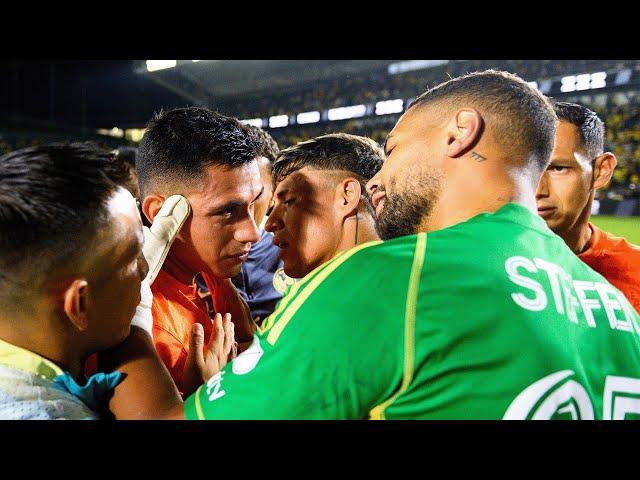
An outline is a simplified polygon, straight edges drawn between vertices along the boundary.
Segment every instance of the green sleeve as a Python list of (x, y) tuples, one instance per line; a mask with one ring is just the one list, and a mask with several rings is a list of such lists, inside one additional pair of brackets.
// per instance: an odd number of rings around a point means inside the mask
[(385, 249), (385, 244), (367, 244), (342, 254), (316, 270), (292, 287), (288, 295), (281, 301), (273, 315), (266, 320), (251, 349), (211, 379), (185, 402), (185, 417), (192, 419), (357, 419), (367, 418), (370, 410), (390, 397), (398, 388), (402, 380), (404, 355), (404, 319), (407, 285), (411, 268), (412, 248)]

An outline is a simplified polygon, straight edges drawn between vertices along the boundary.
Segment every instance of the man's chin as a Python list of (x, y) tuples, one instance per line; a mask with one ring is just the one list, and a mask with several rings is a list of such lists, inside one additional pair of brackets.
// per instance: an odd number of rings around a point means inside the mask
[(241, 272), (242, 263), (238, 263), (237, 265), (217, 265), (216, 268), (209, 269), (206, 273), (222, 279), (225, 279), (233, 277), (237, 275)]

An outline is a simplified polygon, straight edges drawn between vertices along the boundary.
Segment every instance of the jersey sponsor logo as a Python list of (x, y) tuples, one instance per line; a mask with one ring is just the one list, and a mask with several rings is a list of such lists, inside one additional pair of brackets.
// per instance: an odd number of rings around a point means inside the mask
[(210, 402), (220, 398), (227, 393), (221, 389), (221, 384), (225, 371), (221, 371), (215, 375), (210, 378), (206, 385), (206, 393)]
[(516, 304), (529, 311), (541, 311), (553, 308), (559, 314), (565, 315), (572, 323), (579, 323), (577, 312), (582, 311), (586, 324), (592, 328), (596, 328), (596, 318), (593, 313), (598, 310), (604, 311), (611, 329), (629, 332), (635, 332), (640, 336), (640, 327), (637, 316), (623, 294), (608, 283), (593, 281), (574, 280), (563, 268), (551, 262), (538, 258), (530, 259), (520, 256), (515, 256), (507, 259), (505, 263), (505, 269), (511, 282), (526, 290), (512, 293), (511, 297)]
[(232, 362), (232, 373), (239, 375), (243, 375), (248, 373), (253, 370), (264, 353), (261, 347), (259, 337), (255, 334), (253, 341), (249, 348), (236, 357)]
[(284, 273), (284, 269), (282, 267), (278, 269), (274, 274), (272, 283), (274, 288), (278, 293), (283, 294), (285, 293), (287, 288), (296, 283), (297, 280), (292, 278), (288, 276)]

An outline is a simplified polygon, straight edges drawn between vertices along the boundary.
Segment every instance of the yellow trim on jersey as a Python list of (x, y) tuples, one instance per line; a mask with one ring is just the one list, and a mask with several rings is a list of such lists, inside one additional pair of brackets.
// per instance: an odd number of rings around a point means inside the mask
[(301, 288), (309, 283), (314, 276), (316, 272), (318, 272), (327, 266), (330, 262), (324, 264), (317, 267), (304, 277), (301, 279), (294, 285), (286, 296), (282, 298), (274, 312), (265, 319), (261, 327), (259, 327), (259, 333), (263, 334), (272, 327), (277, 317), (288, 305), (296, 296), (298, 292)]
[(205, 383), (198, 388), (195, 394), (195, 406), (197, 418), (200, 420), (204, 420), (205, 419), (202, 407), (200, 396), (202, 388), (207, 384)]
[(62, 369), (49, 360), (33, 352), (0, 339), (0, 364), (6, 365), (18, 369), (35, 374), (45, 379), (53, 381), (56, 376), (63, 374)]
[(323, 281), (334, 271), (347, 260), (356, 253), (366, 248), (382, 243), (381, 241), (372, 241), (360, 245), (348, 251), (328, 262), (326, 268), (319, 273), (291, 303), (290, 307), (282, 314), (282, 316), (272, 328), (267, 337), (267, 342), (273, 346), (288, 323), (303, 303), (319, 285)]
[(420, 279), (426, 252), (426, 244), (427, 238), (426, 233), (419, 233), (417, 237), (412, 267), (410, 275), (405, 312), (404, 370), (402, 383), (399, 390), (387, 400), (374, 408), (370, 412), (370, 419), (375, 420), (380, 420), (384, 419), (384, 411), (395, 399), (407, 389), (413, 377), (414, 364), (415, 360), (415, 330), (417, 301), (419, 291)]

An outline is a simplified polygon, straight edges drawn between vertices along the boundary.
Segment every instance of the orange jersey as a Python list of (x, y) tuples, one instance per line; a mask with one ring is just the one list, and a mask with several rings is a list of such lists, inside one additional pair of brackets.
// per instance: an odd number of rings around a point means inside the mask
[[(196, 284), (186, 285), (180, 282), (162, 268), (151, 287), (153, 294), (152, 312), (153, 318), (153, 336), (156, 349), (161, 359), (168, 369), (181, 394), (183, 393), (182, 377), (189, 346), (189, 341), (192, 325), (197, 322), (204, 326), (205, 345), (209, 342), (213, 329), (213, 321), (208, 311), (206, 301), (199, 295)], [(207, 286), (211, 292), (211, 284), (206, 275), (202, 275)]]
[(589, 223), (590, 228), (592, 232), (591, 243), (588, 249), (577, 256), (593, 269), (603, 276), (623, 293), (636, 310), (640, 313), (640, 247), (629, 243), (623, 238), (612, 235)]

